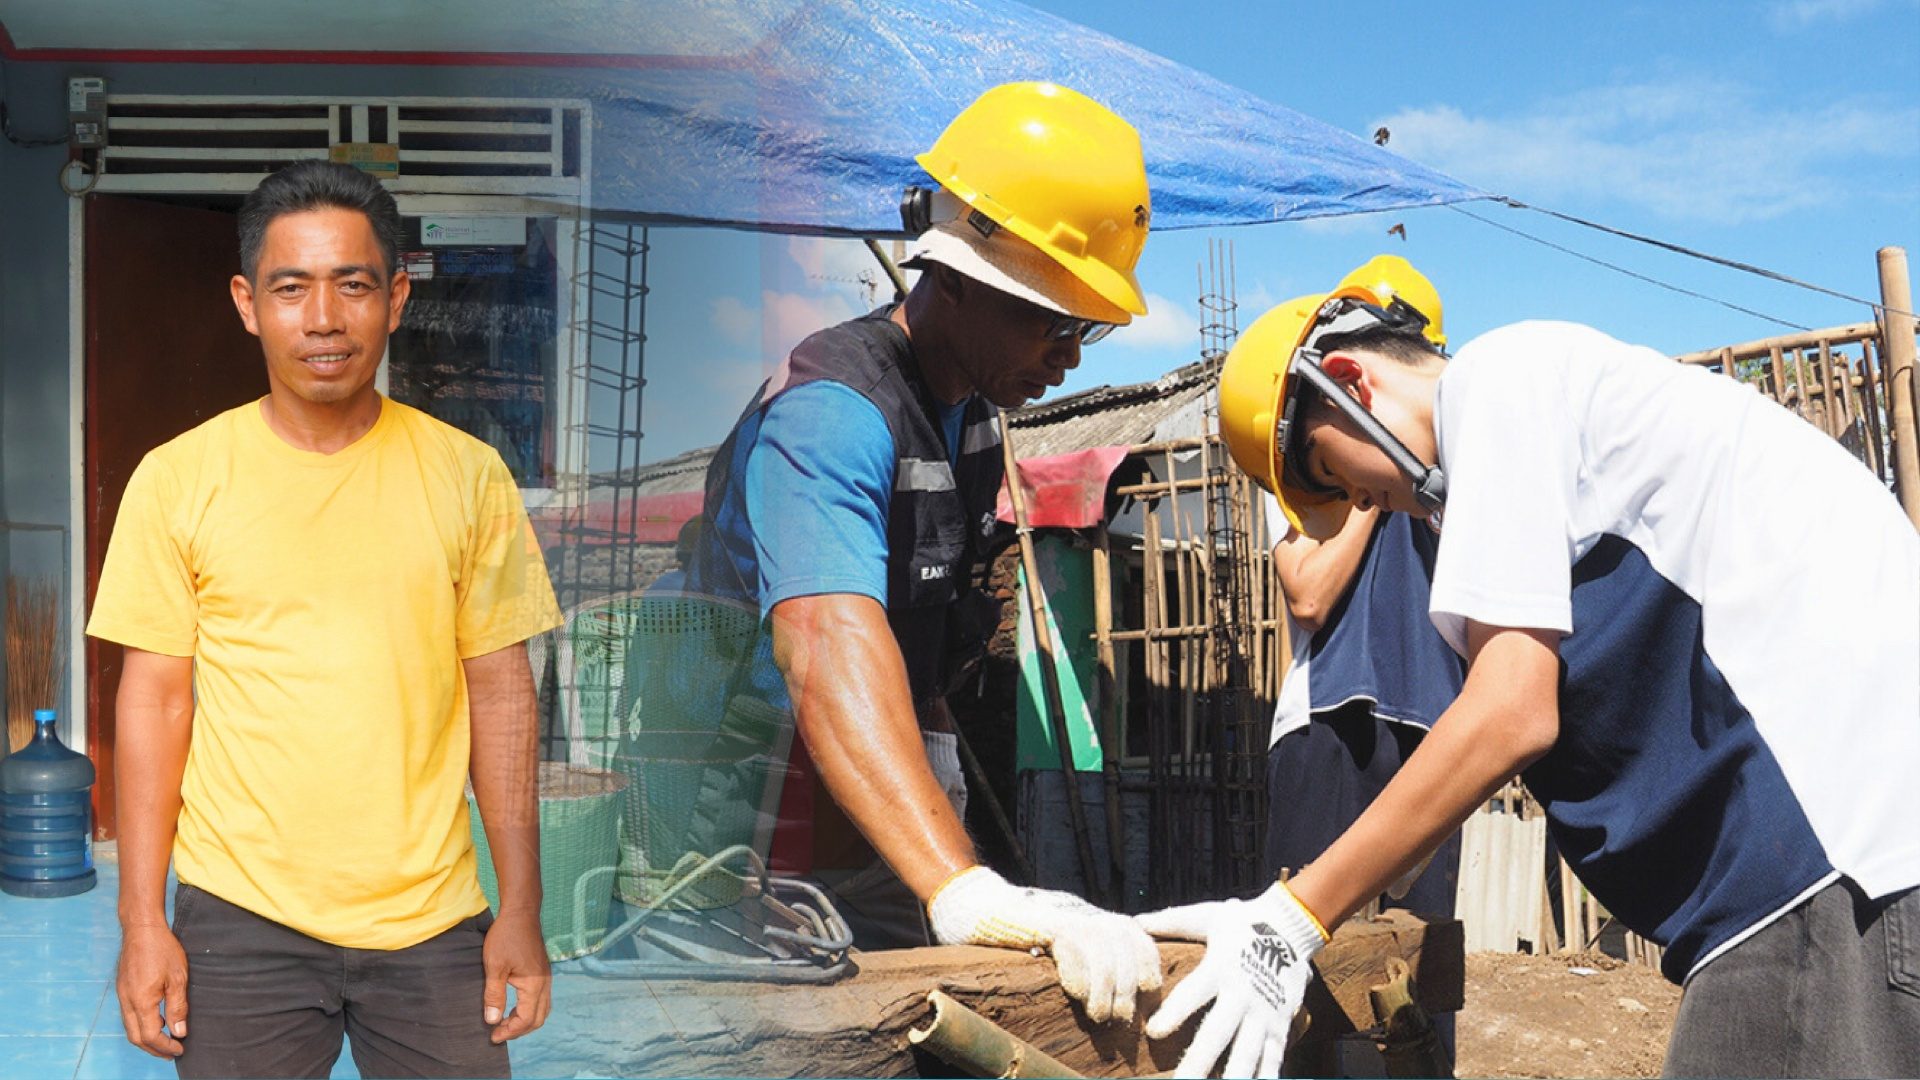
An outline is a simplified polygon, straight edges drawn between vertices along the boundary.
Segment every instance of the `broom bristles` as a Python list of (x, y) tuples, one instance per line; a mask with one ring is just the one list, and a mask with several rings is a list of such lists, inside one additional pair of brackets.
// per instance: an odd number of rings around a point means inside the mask
[(31, 740), (34, 730), (33, 711), (56, 706), (64, 664), (58, 582), (47, 577), (25, 578), (9, 577), (6, 584), (5, 641), (7, 718), (7, 736), (11, 749), (19, 749)]

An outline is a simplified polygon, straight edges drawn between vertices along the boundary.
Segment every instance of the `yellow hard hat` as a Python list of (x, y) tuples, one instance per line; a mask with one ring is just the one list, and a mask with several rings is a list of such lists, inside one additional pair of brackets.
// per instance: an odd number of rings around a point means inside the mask
[[(1265, 312), (1240, 334), (1222, 366), (1219, 385), (1221, 427), (1230, 453), (1243, 470), (1276, 496), (1289, 523), (1306, 536), (1325, 537), (1336, 531), (1346, 512), (1346, 493), (1317, 485), (1297, 466), (1288, 469), (1288, 443), (1297, 436), (1298, 378), (1312, 382), (1415, 482), (1415, 498), (1432, 507), (1444, 500), (1444, 477), (1440, 470), (1419, 461), (1384, 427), (1313, 364), (1295, 368), (1296, 352), (1320, 336), (1380, 323), (1419, 331), (1432, 342), (1437, 331), (1439, 300), (1432, 284), (1403, 260), (1384, 255), (1348, 275), (1334, 291), (1295, 297)], [(1395, 278), (1390, 284), (1404, 291), (1390, 293), (1365, 281), (1383, 267)], [(1424, 288), (1431, 315), (1407, 293)]]
[(1443, 308), (1439, 294), (1429, 279), (1402, 257), (1382, 254), (1374, 257), (1342, 279), (1337, 288), (1359, 287), (1369, 290), (1383, 306), (1398, 296), (1428, 320), (1422, 335), (1438, 348), (1445, 349), (1447, 341), (1443, 326)]
[(915, 159), (940, 184), (970, 208), (1045, 253), (1114, 307), (1112, 322), (1147, 312), (1135, 269), (1148, 233), (1151, 205), (1139, 135), (1132, 126), (1104, 106), (1079, 92), (1048, 82), (1022, 82), (992, 87), (954, 118), (931, 148)]
[(1320, 309), (1332, 294), (1318, 293), (1293, 298), (1266, 311), (1238, 336), (1222, 367), (1219, 383), (1219, 417), (1230, 455), (1258, 484), (1275, 494), (1292, 527), (1308, 535), (1324, 535), (1328, 521), (1316, 519), (1338, 512), (1343, 495), (1308, 490), (1286, 480), (1283, 468), (1285, 449), (1275, 431), (1296, 403), (1297, 395), (1288, 394), (1292, 356), (1314, 326)]

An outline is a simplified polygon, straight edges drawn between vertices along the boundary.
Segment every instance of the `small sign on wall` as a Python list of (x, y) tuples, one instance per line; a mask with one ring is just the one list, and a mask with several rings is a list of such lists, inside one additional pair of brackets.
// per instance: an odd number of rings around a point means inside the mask
[(413, 280), (419, 281), (430, 280), (434, 277), (435, 267), (434, 253), (430, 251), (406, 251), (401, 255), (403, 268)]
[(518, 216), (453, 215), (426, 215), (421, 218), (422, 243), (431, 246), (501, 246), (524, 247), (527, 242), (526, 218)]
[(332, 144), (330, 151), (330, 161), (351, 165), (363, 171), (382, 178), (396, 178), (399, 174), (399, 145), (395, 143), (348, 142)]

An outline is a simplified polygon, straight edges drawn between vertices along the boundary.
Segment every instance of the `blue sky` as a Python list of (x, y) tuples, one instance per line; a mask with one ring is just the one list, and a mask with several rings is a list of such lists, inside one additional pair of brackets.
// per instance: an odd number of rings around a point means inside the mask
[[(1242, 2), (1192, 7), (1142, 0), (1040, 0), (1036, 5), (1356, 134), (1389, 127), (1391, 149), (1497, 194), (1761, 266), (1855, 296), (1877, 298), (1876, 249), (1901, 245), (1920, 263), (1920, 6), (1920, 0), (1755, 0), (1749, 3), (1370, 5), (1343, 21), (1326, 5)], [(1382, 251), (1406, 255), (1437, 283), (1454, 343), (1519, 318), (1574, 319), (1673, 353), (1783, 333), (1781, 325), (1626, 277), (1441, 207), (1414, 211), (1228, 229), (1155, 232), (1139, 267), (1152, 314), (1090, 350), (1061, 392), (1146, 379), (1198, 358), (1197, 275), (1209, 238), (1233, 243), (1241, 326), (1276, 301), (1328, 287), (1353, 266)], [(655, 460), (720, 439), (770, 365), (804, 334), (857, 313), (886, 291), (860, 243), (694, 230), (655, 230), (643, 458)], [(1869, 309), (1492, 203), (1473, 203), (1468, 212), (1636, 272), (1804, 327), (1832, 326), (1869, 319)]]

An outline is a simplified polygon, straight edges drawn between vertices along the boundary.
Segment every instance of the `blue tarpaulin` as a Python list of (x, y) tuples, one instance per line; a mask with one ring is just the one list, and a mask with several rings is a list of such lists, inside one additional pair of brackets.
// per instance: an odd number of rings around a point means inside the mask
[(868, 235), (899, 230), (898, 197), (904, 185), (927, 182), (912, 156), (928, 147), (949, 120), (984, 89), (1009, 80), (1052, 80), (1089, 94), (1132, 122), (1143, 136), (1156, 229), (1213, 227), (1442, 204), (1490, 195), (1349, 134), (1087, 27), (1005, 0), (685, 0), (669, 4), (571, 5), (560, 18), (599, 19), (604, 36), (625, 39), (619, 60), (539, 74), (543, 93), (590, 99), (594, 104), (591, 198), (596, 209), (660, 220), (714, 223), (792, 232)]

